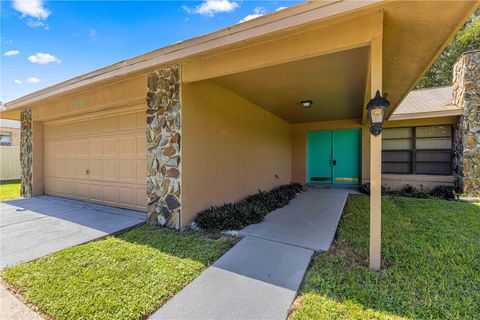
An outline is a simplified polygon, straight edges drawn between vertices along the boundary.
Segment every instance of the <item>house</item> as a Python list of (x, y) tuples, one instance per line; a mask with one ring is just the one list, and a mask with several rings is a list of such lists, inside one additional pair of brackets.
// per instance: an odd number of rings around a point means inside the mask
[(0, 119), (0, 146), (20, 146), (20, 121), (14, 120)]
[(19, 152), (20, 138), (20, 122), (15, 120), (0, 119), (0, 181), (9, 180), (20, 179), (20, 156)]
[[(22, 180), (25, 196), (48, 194), (147, 211), (150, 221), (178, 229), (191, 222), (199, 211), (209, 206), (238, 200), (261, 189), (268, 189), (290, 182), (324, 182), (347, 185), (371, 181), (371, 267), (379, 266), (381, 204), (380, 200), (382, 137), (369, 134), (369, 122), (365, 106), (377, 91), (387, 93), (391, 106), (387, 111), (385, 127), (405, 127), (453, 124), (453, 119), (423, 118), (408, 120), (390, 120), (396, 108), (451, 39), (479, 5), (478, 1), (324, 1), (305, 3), (221, 30), (132, 58), (52, 86), (7, 103), (3, 117), (22, 120)], [(455, 101), (469, 110), (471, 84), (459, 81)], [(460, 73), (471, 73), (470, 65), (459, 65)], [(463, 59), (478, 59), (478, 54)]]

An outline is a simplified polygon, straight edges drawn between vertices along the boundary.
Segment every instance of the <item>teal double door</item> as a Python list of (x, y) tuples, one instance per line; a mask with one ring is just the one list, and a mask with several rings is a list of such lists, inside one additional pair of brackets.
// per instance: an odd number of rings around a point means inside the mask
[(307, 183), (338, 184), (358, 184), (360, 180), (361, 142), (361, 129), (348, 129), (346, 130), (322, 131), (316, 131), (308, 132), (307, 137)]

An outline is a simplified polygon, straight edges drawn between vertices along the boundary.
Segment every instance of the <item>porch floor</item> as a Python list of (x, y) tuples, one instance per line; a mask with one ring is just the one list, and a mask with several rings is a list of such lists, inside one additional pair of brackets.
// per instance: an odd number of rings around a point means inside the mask
[(154, 319), (285, 319), (298, 291), (314, 251), (328, 250), (333, 240), (340, 217), (348, 194), (356, 191), (349, 189), (330, 188), (325, 189), (310, 188), (292, 201), (288, 205), (269, 214), (262, 223), (249, 226), (241, 231), (242, 240), (149, 318)]
[(294, 199), (286, 206), (270, 213), (263, 222), (248, 226), (239, 232), (241, 237), (249, 236), (274, 241), (317, 251), (328, 251), (333, 241), (339, 220), (346, 200), (349, 193), (356, 193), (356, 190), (352, 188), (321, 187), (317, 188), (309, 188), (298, 197)]

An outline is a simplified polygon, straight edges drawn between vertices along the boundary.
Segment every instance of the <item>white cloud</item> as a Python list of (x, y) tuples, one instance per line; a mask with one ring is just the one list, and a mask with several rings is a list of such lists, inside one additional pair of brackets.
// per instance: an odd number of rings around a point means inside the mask
[(32, 28), (45, 28), (43, 29), (48, 30), (49, 28), (48, 24), (47, 24), (44, 22), (37, 20), (29, 19), (27, 23), (28, 26)]
[(4, 56), (11, 57), (19, 55), (20, 51), (18, 50), (8, 50), (10, 51), (6, 51), (4, 54)]
[(43, 20), (47, 19), (50, 13), (44, 6), (44, 0), (13, 0), (13, 5), (12, 3), (13, 8), (21, 13), (23, 17), (28, 16), (38, 19)]
[(279, 7), (275, 10), (276, 12), (287, 8), (287, 7), (282, 6), (280, 7)]
[(22, 81), (17, 79), (16, 80), (15, 78), (14, 83), (18, 85), (22, 84)]
[(57, 63), (61, 63), (61, 61), (53, 55), (52, 55), (48, 53), (43, 53), (39, 52), (34, 55), (29, 56), (28, 59), (30, 62), (38, 64)]
[(253, 10), (253, 13), (248, 15), (238, 22), (240, 23), (257, 18), (258, 17), (262, 16), (266, 14), (266, 9), (263, 7), (258, 7)]
[(36, 84), (40, 82), (40, 79), (39, 79), (35, 77), (30, 77), (26, 79), (25, 82), (28, 83), (32, 84)]
[(202, 3), (194, 8), (186, 7), (188, 6), (183, 6), (182, 8), (189, 13), (199, 14), (204, 16), (213, 17), (217, 13), (227, 12), (231, 12), (236, 9), (240, 5), (236, 1), (226, 0), (205, 0)]

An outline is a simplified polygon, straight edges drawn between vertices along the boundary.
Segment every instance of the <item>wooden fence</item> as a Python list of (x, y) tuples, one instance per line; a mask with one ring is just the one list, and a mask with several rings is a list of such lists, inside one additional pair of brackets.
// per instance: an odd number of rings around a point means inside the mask
[(20, 158), (19, 154), (20, 150), (19, 146), (0, 146), (0, 180), (5, 180), (20, 179), (21, 175), (20, 162)]

